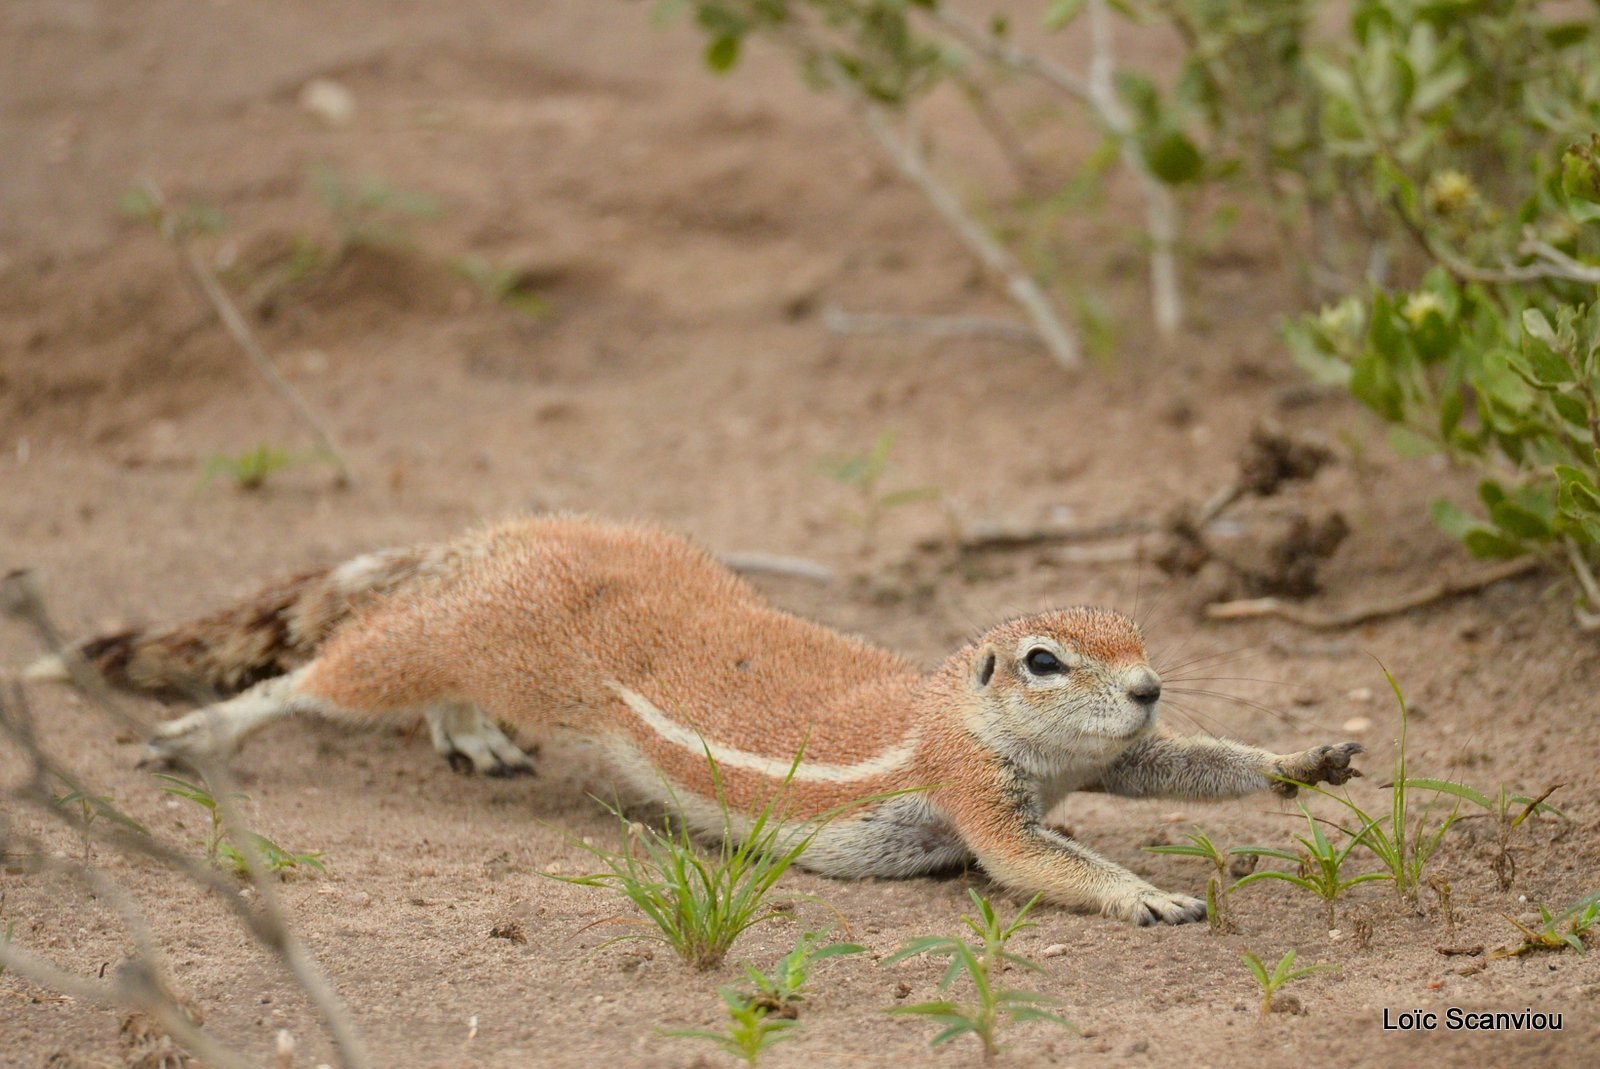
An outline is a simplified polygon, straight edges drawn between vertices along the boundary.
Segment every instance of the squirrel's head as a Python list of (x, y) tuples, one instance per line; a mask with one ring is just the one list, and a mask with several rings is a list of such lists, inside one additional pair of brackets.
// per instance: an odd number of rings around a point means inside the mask
[(1020, 617), (995, 627), (952, 659), (951, 667), (960, 671), (967, 725), (1002, 753), (1044, 774), (1081, 760), (1093, 761), (1112, 757), (1154, 726), (1162, 682), (1148, 662), (1141, 632), (1135, 623), (1117, 611), (1078, 607)]

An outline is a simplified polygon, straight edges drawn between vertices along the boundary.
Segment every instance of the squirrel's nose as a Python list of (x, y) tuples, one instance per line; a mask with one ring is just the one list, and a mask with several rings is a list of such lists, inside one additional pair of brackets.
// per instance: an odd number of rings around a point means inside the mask
[(1161, 679), (1149, 667), (1140, 667), (1132, 672), (1129, 677), (1127, 692), (1134, 701), (1144, 705), (1151, 705), (1159, 699), (1162, 689)]

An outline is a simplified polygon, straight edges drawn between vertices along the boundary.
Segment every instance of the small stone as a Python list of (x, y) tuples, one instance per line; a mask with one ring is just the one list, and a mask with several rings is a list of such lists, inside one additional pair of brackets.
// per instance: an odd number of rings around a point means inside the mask
[(1339, 929), (1330, 929), (1328, 932), (1328, 940), (1337, 942), (1343, 938), (1343, 932)]
[(1347, 719), (1341, 726), (1343, 731), (1354, 733), (1364, 732), (1368, 730), (1372, 727), (1372, 722), (1371, 718), (1364, 716), (1358, 716)]
[(1372, 689), (1368, 687), (1358, 687), (1349, 691), (1347, 695), (1347, 699), (1353, 702), (1362, 703), (1370, 703), (1374, 697), (1374, 693)]
[(1070, 952), (1070, 948), (1067, 944), (1057, 943), (1045, 947), (1040, 953), (1040, 958), (1049, 958), (1063, 956)]
[(330, 125), (344, 125), (350, 122), (355, 112), (355, 99), (353, 93), (341, 83), (328, 78), (316, 78), (307, 82), (301, 89), (297, 101), (300, 107)]

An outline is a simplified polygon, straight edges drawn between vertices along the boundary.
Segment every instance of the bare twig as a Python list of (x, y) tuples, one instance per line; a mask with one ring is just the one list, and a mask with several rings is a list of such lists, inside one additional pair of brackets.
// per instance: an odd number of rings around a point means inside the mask
[(1005, 528), (993, 525), (976, 526), (953, 537), (943, 536), (921, 541), (918, 548), (927, 550), (940, 549), (954, 542), (955, 547), (965, 552), (980, 552), (1078, 544), (1122, 538), (1150, 533), (1157, 529), (1157, 525), (1149, 521), (1128, 519), (1117, 519), (1094, 525), (1066, 527)]
[[(273, 878), (234, 803), (235, 788), (228, 770), (221, 763), (195, 758), (196, 770), (211, 788), (231, 841), (242, 854), (254, 894), (254, 903), (246, 900), (237, 884), (209, 865), (184, 855), (152, 837), (134, 834), (125, 829), (95, 825), (91, 833), (127, 852), (141, 854), (168, 867), (215, 894), (235, 914), (252, 937), (280, 958), (327, 1026), (342, 1065), (349, 1069), (370, 1069), (372, 1063), (362, 1039), (344, 1005), (285, 918)], [(15, 571), (0, 580), (0, 608), (34, 627), (50, 650), (66, 665), (76, 680), (91, 684), (84, 689), (109, 717), (142, 732), (146, 726), (106, 695), (106, 687), (63, 642), (43, 602), (35, 574)], [(33, 763), (33, 781), (22, 789), (19, 796), (60, 820), (68, 821), (67, 815), (50, 802), (49, 776), (79, 780), (47, 756), (35, 737), (19, 686), (9, 702), (17, 711), (9, 715), (0, 702), (0, 729), (18, 744), (19, 751)]]
[(1528, 237), (1519, 246), (1519, 253), (1538, 258), (1547, 272), (1544, 277), (1564, 279), (1589, 284), (1600, 285), (1600, 266), (1584, 264), (1544, 241)]
[(927, 11), (928, 16), (992, 62), (1033, 77), (1088, 108), (1098, 124), (1116, 139), (1124, 163), (1137, 178), (1146, 203), (1146, 219), (1151, 241), (1151, 283), (1155, 322), (1161, 333), (1171, 335), (1182, 322), (1182, 301), (1177, 272), (1178, 214), (1171, 190), (1153, 173), (1137, 139), (1133, 123), (1116, 92), (1114, 44), (1111, 19), (1103, 0), (1089, 0), (1087, 12), (1093, 51), (1088, 78), (1084, 78), (1049, 57), (1028, 52), (1005, 39), (983, 31), (965, 17), (942, 4)]
[[(156, 946), (142, 915), (124, 890), (95, 868), (63, 859), (48, 858), (42, 849), (35, 852), (37, 868), (61, 871), (88, 885), (98, 897), (111, 903), (124, 920), (136, 954), (118, 968), (109, 983), (99, 983), (65, 970), (11, 942), (0, 942), (0, 966), (48, 990), (105, 1008), (133, 1008), (155, 1019), (176, 1042), (206, 1062), (226, 1069), (251, 1067), (253, 1063), (219, 1043), (195, 1025), (162, 976)], [(10, 701), (0, 692), (0, 723), (9, 729), (28, 718), (19, 693)], [(32, 738), (31, 728), (12, 734)]]
[(831, 308), (824, 311), (823, 320), (828, 329), (838, 334), (907, 334), (938, 338), (959, 337), (983, 337), (1012, 344), (1039, 347), (1044, 343), (1036, 331), (1020, 324), (978, 316), (921, 316), (863, 313), (851, 313)]
[(1574, 605), (1573, 610), (1576, 622), (1583, 631), (1600, 631), (1600, 582), (1594, 574), (1582, 552), (1571, 539), (1567, 538), (1563, 542), (1570, 566), (1578, 580), (1587, 605)]
[(1554, 280), (1565, 280), (1600, 286), (1600, 266), (1584, 264), (1544, 241), (1529, 237), (1519, 244), (1518, 253), (1535, 258), (1535, 262), (1521, 265), (1504, 263), (1498, 267), (1487, 267), (1471, 263), (1438, 244), (1420, 221), (1413, 217), (1396, 195), (1390, 199), (1396, 216), (1424, 253), (1437, 262), (1459, 280), (1499, 284)]
[(1143, 539), (1106, 545), (1063, 546), (1050, 552), (1046, 560), (1053, 564), (1073, 564), (1130, 563), (1146, 559), (1149, 547)]
[(1019, 188), (1033, 195), (1038, 195), (1049, 191), (1048, 178), (1029, 154), (1014, 126), (994, 103), (988, 88), (974, 79), (962, 77), (958, 82), (977, 120), (989, 134), (1013, 173), (1014, 178)]
[(1520, 558), (1499, 564), (1472, 576), (1448, 578), (1411, 592), (1380, 600), (1367, 605), (1339, 611), (1319, 611), (1271, 597), (1217, 603), (1207, 607), (1206, 614), (1209, 619), (1228, 620), (1274, 617), (1308, 628), (1326, 630), (1346, 628), (1369, 621), (1398, 615), (1435, 602), (1482, 589), (1495, 583), (1518, 577), (1539, 569), (1543, 562), (1536, 558)]
[(833, 570), (821, 563), (802, 558), (753, 552), (731, 552), (718, 554), (718, 560), (733, 571), (745, 574), (765, 574), (807, 579), (823, 583), (830, 582), (834, 576)]
[(1075, 333), (1064, 322), (1041, 287), (1015, 256), (964, 208), (959, 198), (932, 173), (915, 138), (898, 134), (884, 107), (866, 95), (827, 50), (816, 47), (793, 29), (784, 36), (804, 53), (816, 57), (818, 71), (849, 101), (869, 131), (906, 178), (921, 190), (931, 205), (986, 267), (1004, 279), (1008, 293), (1024, 310), (1049, 354), (1065, 369), (1076, 370), (1082, 363), (1081, 348)]
[(335, 468), (337, 486), (348, 487), (354, 484), (353, 474), (332, 436), (295, 387), (284, 378), (204, 259), (193, 247), (186, 229), (175, 222), (161, 191), (154, 183), (146, 181), (143, 186), (154, 207), (161, 234), (176, 252), (184, 273), (267, 383), (306, 426), (317, 443), (317, 448)]
[(1123, 160), (1139, 181), (1145, 197), (1147, 222), (1151, 241), (1151, 282), (1154, 317), (1157, 328), (1164, 335), (1173, 335), (1181, 325), (1182, 309), (1176, 262), (1178, 216), (1171, 190), (1154, 174), (1134, 134), (1133, 124), (1116, 92), (1114, 84), (1115, 64), (1111, 17), (1104, 0), (1088, 0), (1087, 12), (1093, 47), (1088, 86), (1097, 109), (1118, 139)]

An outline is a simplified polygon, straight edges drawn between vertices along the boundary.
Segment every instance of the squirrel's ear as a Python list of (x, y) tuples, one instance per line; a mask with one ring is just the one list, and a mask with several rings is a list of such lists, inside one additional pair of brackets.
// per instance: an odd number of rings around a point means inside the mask
[(976, 688), (981, 690), (988, 685), (992, 678), (996, 667), (997, 656), (992, 647), (986, 649), (981, 653), (974, 676), (974, 681)]

